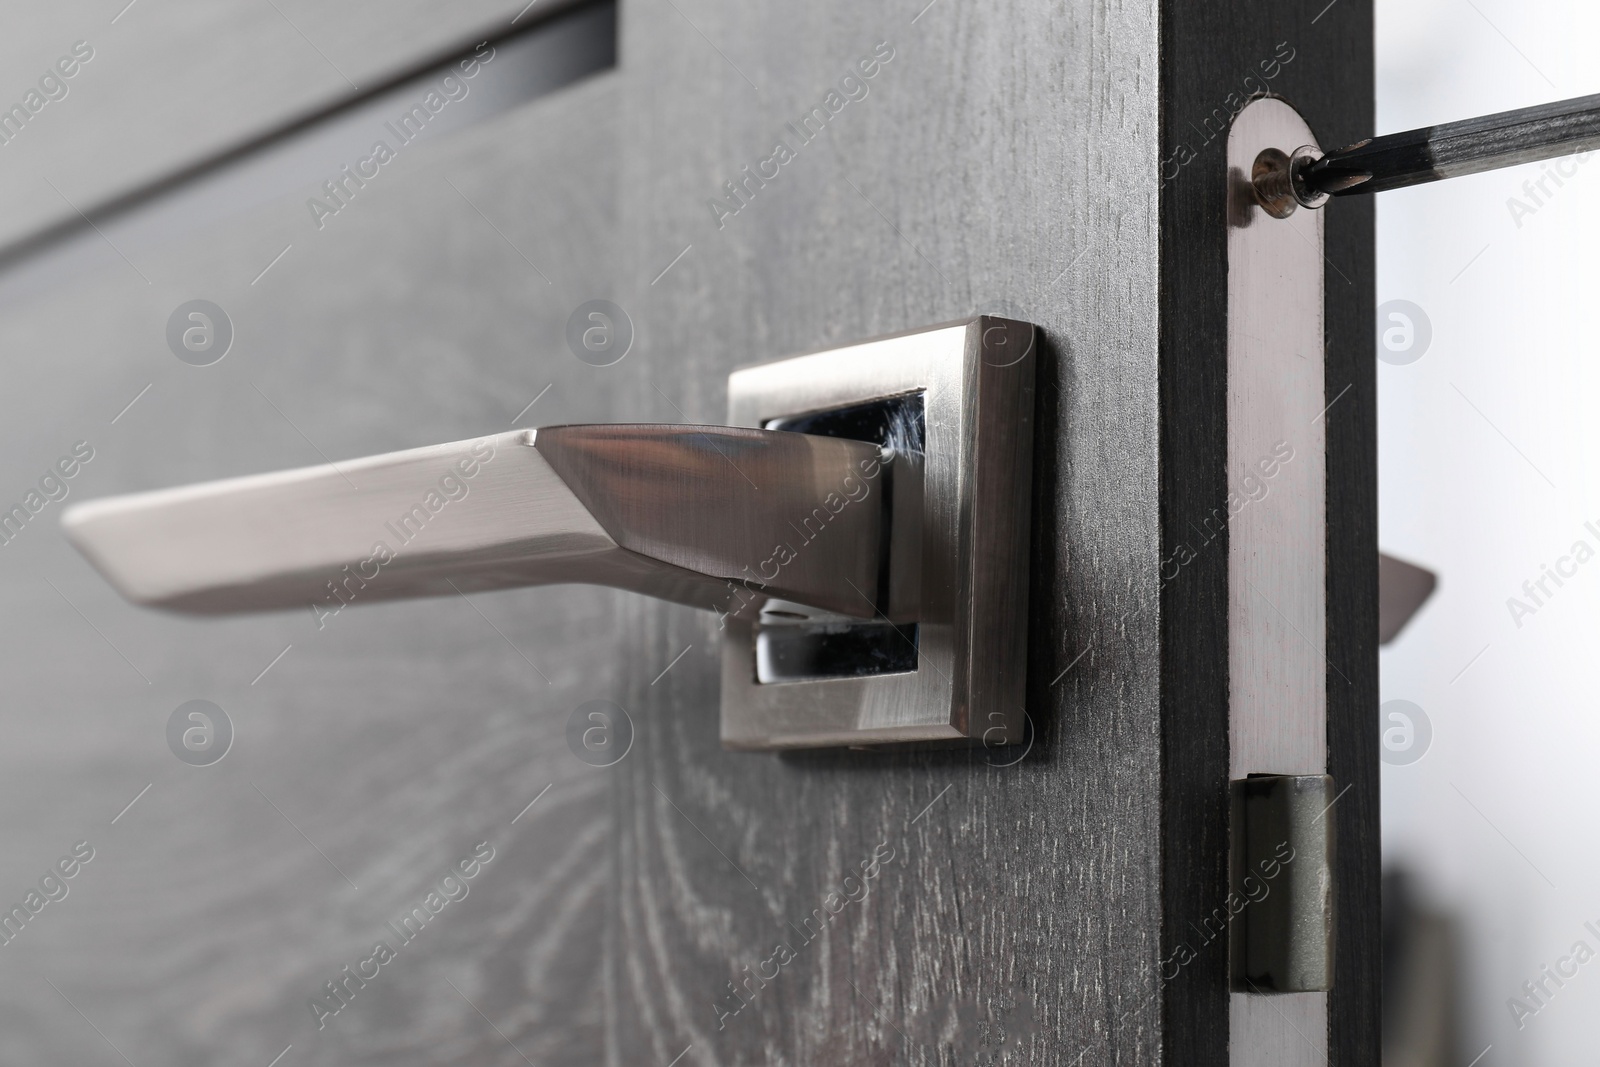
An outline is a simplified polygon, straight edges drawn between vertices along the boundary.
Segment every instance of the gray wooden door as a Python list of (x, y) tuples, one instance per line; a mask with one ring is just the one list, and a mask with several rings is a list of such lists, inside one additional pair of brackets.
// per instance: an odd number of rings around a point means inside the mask
[[(1226, 550), (1198, 560), (1169, 582), (1162, 563), (1225, 494), (1225, 189), (1220, 134), (1244, 99), (1269, 89), (1298, 103), (1329, 145), (1370, 131), (1369, 17), (1363, 4), (1294, 13), (1269, 5), (1052, 3), (861, 5), (842, 2), (783, 9), (634, 5), (624, 22), (625, 71), (652, 91), (627, 97), (623, 232), (641, 282), (689, 247), (681, 262), (637, 297), (650, 346), (628, 387), (639, 406), (661, 417), (715, 418), (723, 374), (737, 363), (992, 310), (1042, 325), (1029, 663), (1033, 746), (1012, 752), (733, 758), (717, 749), (714, 673), (678, 668), (656, 684), (641, 670), (627, 697), (643, 727), (623, 774), (609, 993), (617, 1012), (614, 1046), (665, 1062), (687, 1045), (716, 1063), (1229, 1062), (1226, 954), (1214, 948), (1174, 974), (1161, 964), (1227, 893)], [(1370, 213), (1330, 212), (1329, 399), (1352, 386), (1330, 436), (1330, 767), (1350, 791), (1335, 808), (1342, 848), (1339, 969), (1326, 1046), (1339, 1063), (1376, 1061), (1374, 505)], [(694, 616), (633, 602), (626, 643), (642, 663), (709, 654), (710, 627)], [(894, 855), (869, 898), (838, 915), (822, 939), (800, 927), (876, 849)], [(766, 184), (746, 180), (777, 147), (795, 152)], [(838, 110), (814, 139), (800, 119), (832, 101)], [(856, 62), (892, 54), (871, 80), (854, 78)]]
[[(342, 163), (355, 163), (422, 92), (411, 90), (332, 144), (331, 163), (286, 186), (251, 170), (243, 197), (196, 228), (184, 220), (209, 205), (184, 193), (152, 205), (160, 226), (114, 212), (15, 263), (5, 276), (0, 452), (8, 508), (79, 442), (94, 452), (54, 500), (3, 546), (7, 694), (0, 792), (0, 897), (10, 909), (80, 840), (94, 855), (0, 952), (0, 1061), (42, 1064), (298, 1064), (593, 1063), (605, 1022), (601, 948), (612, 836), (607, 777), (574, 759), (563, 741), (568, 704), (620, 675), (616, 594), (566, 586), (527, 599), (488, 596), (349, 610), (318, 622), (309, 612), (200, 622), (141, 610), (122, 602), (59, 537), (60, 507), (79, 499), (467, 437), (540, 421), (613, 421), (627, 412), (601, 373), (573, 358), (560, 340), (571, 307), (615, 284), (619, 76), (604, 72), (454, 132), (418, 136), (319, 228), (307, 205)], [(41, 33), (35, 71), (81, 36), (99, 53), (4, 152), (22, 152), (47, 123), (98, 122), (91, 80), (142, 16), (171, 17), (144, 0), (116, 22)], [(362, 24), (407, 26), (402, 13), (371, 8), (344, 33), (308, 4), (283, 10), (363, 84), (389, 68), (357, 32)], [(518, 4), (411, 21), (407, 62), (511, 31)], [(211, 700), (232, 720), (232, 750), (209, 767), (181, 763), (167, 741), (173, 711), (193, 699)], [(214, 302), (232, 322), (231, 350), (209, 367), (182, 363), (167, 342), (168, 317), (195, 298)], [(281, 23), (271, 54), (318, 77), (327, 65), (270, 7), (187, 42), (249, 60), (243, 39), (257, 15)], [(189, 107), (214, 115), (256, 88), (244, 70), (202, 84), (222, 100), (205, 109), (184, 91), (148, 103), (158, 118)], [(33, 163), (87, 210), (104, 192), (52, 157)], [(227, 144), (293, 120), (307, 102), (280, 100), (277, 113), (235, 116)], [(475, 103), (518, 46), (504, 43), (440, 114)], [(431, 892), (446, 904), (409, 943), (393, 931)], [(396, 954), (364, 987), (349, 980), (382, 939)], [(336, 980), (351, 1002), (331, 1017), (314, 1011)], [(335, 105), (351, 90), (330, 70), (317, 103)]]
[[(1370, 4), (1291, 13), (1266, 5), (1106, 0), (760, 5), (721, 0), (622, 0), (614, 66), (405, 149), (323, 218), (307, 203), (338, 170), (191, 224), (143, 230), (113, 211), (86, 228), (57, 208), (18, 229), (0, 289), (0, 501), (21, 500), (47, 476), (73, 500), (570, 421), (720, 422), (732, 367), (988, 311), (1041, 325), (1029, 642), (1031, 743), (1004, 751), (727, 753), (718, 744), (718, 636), (714, 616), (595, 588), (562, 587), (199, 623), (128, 606), (60, 539), (52, 499), (0, 551), (7, 695), (0, 707), (0, 904), (47, 899), (0, 948), (0, 1060), (41, 1064), (715, 1064), (1228, 1063), (1226, 958), (1216, 952), (1169, 976), (1160, 963), (1227, 891), (1226, 553), (1203, 556), (1174, 582), (1160, 576), (1185, 524), (1224, 497), (1224, 189), (1221, 146), (1202, 139), (1259, 61), (1279, 56), (1270, 90), (1296, 102), (1328, 145), (1370, 133)], [(1329, 351), (1329, 396), (1352, 386), (1330, 423), (1330, 767), (1340, 779), (1340, 972), (1330, 1017), (1330, 1058), (1343, 1065), (1376, 1061), (1375, 622), (1369, 208), (1329, 208)], [(299, 63), (382, 71), (503, 33), (610, 32), (609, 4), (562, 14), (516, 3), (423, 18), (370, 9), (386, 49), (285, 1)], [(40, 148), (27, 165), (73, 200), (102, 201), (348, 95), (340, 73), (293, 106), (261, 107), (256, 81), (219, 71), (170, 86), (124, 71), (158, 116), (188, 107), (239, 134), (145, 160), (122, 184), (71, 185), (76, 138)], [(626, 708), (633, 746), (615, 765), (591, 767), (567, 746), (568, 716), (591, 698)], [(626, 358), (603, 368), (576, 358), (564, 338), (574, 308), (612, 299), (633, 324)], [(223, 308), (233, 332), (225, 358), (193, 367), (168, 343), (168, 319), (196, 298)], [(201, 698), (221, 707), (233, 729), (226, 757), (198, 766), (168, 728), (181, 704)], [(88, 31), (30, 26), (29, 72)], [(37, 118), (89, 124), (108, 112), (70, 94)], [(248, 57), (244, 17), (196, 41)], [(106, 22), (106, 38), (160, 7), (147, 0)], [(294, 128), (280, 143), (304, 144), (337, 116)], [(49, 473), (79, 449), (74, 477)], [(844, 885), (867, 866), (865, 895)]]

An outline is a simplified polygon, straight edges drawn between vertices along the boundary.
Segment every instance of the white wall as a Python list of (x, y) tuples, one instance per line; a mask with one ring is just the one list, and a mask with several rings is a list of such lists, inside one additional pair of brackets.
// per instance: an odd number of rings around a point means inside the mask
[[(1600, 1004), (1600, 957), (1590, 962), (1519, 1029), (1506, 1002), (1581, 939), (1600, 953), (1600, 939), (1583, 925), (1600, 926), (1600, 839), (1593, 831), (1600, 805), (1600, 419), (1600, 152), (1534, 202), (1522, 189), (1549, 166), (1539, 164), (1383, 195), (1378, 202), (1378, 301), (1412, 300), (1431, 320), (1432, 347), (1411, 365), (1379, 364), (1381, 543), (1388, 552), (1427, 565), (1442, 577), (1435, 599), (1381, 658), (1383, 700), (1414, 700), (1433, 721), (1432, 746), (1416, 764), (1383, 767), (1384, 854), (1420, 873), (1423, 890), (1462, 917), (1465, 934), (1465, 1063), (1492, 1043), (1482, 1066), (1592, 1063)], [(1600, 92), (1600, 7), (1591, 0), (1378, 0), (1378, 133)], [(1583, 540), (1597, 553), (1529, 615), (1515, 621), (1506, 602)], [(1507, 202), (1514, 196), (1536, 210), (1515, 220)]]

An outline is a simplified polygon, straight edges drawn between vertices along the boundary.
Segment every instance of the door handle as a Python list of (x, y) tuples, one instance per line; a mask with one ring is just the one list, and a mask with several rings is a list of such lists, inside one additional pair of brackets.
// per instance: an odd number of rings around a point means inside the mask
[(716, 612), (722, 647), (722, 740), (730, 748), (763, 749), (920, 743), (1008, 745), (1026, 741), (1026, 633), (1036, 331), (1026, 322), (982, 316), (737, 370), (729, 378), (729, 426), (575, 425), (516, 431), (350, 461), (79, 503), (62, 514), (66, 536), (120, 593), (136, 603), (198, 615), (308, 607), (316, 618), (371, 601), (561, 583), (604, 584)]
[[(211, 614), (309, 607), (318, 616), (368, 601), (561, 583), (609, 585), (741, 618), (775, 599), (856, 619), (900, 609), (879, 596), (891, 522), (879, 486), (893, 453), (868, 442), (757, 428), (666, 425), (570, 425), (518, 431), (344, 462), (84, 502), (66, 511), (62, 521), (67, 537), (123, 596), (140, 604), (187, 613)], [(813, 536), (791, 559), (770, 563), (776, 545), (796, 541), (796, 525)]]

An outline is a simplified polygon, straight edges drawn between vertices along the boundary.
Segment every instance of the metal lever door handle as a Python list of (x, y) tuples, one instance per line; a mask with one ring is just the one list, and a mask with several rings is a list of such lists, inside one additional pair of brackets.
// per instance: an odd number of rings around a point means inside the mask
[[(889, 495), (872, 487), (891, 454), (867, 442), (764, 429), (669, 425), (573, 425), (524, 430), (333, 464), (89, 501), (68, 509), (62, 520), (68, 538), (125, 598), (179, 612), (210, 614), (292, 608), (332, 611), (347, 603), (559, 583), (605, 584), (744, 618), (772, 597), (856, 618), (871, 618), (884, 607)], [(803, 546), (778, 555), (774, 546)]]
[(139, 603), (196, 614), (308, 608), (318, 616), (374, 600), (559, 583), (612, 585), (721, 613), (723, 743), (739, 750), (920, 743), (1015, 744), (1024, 740), (1035, 328), (1022, 321), (979, 316), (735, 370), (729, 378), (728, 426), (604, 425), (546, 427), (303, 469), (84, 502), (63, 514), (66, 536), (124, 596)]

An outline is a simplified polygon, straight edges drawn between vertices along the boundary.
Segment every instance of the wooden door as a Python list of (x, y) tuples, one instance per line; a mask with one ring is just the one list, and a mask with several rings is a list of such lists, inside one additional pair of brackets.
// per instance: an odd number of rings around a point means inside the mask
[[(54, 237), (19, 252), (6, 277), (0, 468), (18, 499), (81, 440), (95, 451), (68, 486), (72, 500), (453, 440), (517, 426), (580, 421), (720, 422), (732, 367), (990, 311), (1041, 326), (1028, 651), (1031, 743), (1013, 749), (775, 755), (723, 752), (719, 742), (716, 617), (595, 588), (564, 587), (201, 623), (125, 605), (59, 538), (53, 501), (0, 555), (8, 632), (0, 899), (17, 901), (80, 840), (95, 854), (0, 954), (1, 1043), (18, 1062), (625, 1064), (1230, 1063), (1225, 951), (1168, 974), (1161, 964), (1227, 893), (1227, 552), (1204, 554), (1166, 581), (1162, 562), (1225, 494), (1225, 177), (1219, 132), (1254, 91), (1285, 95), (1330, 145), (1371, 133), (1370, 4), (1343, 0), (1325, 9), (1088, 0), (755, 6), (723, 0), (622, 0), (614, 66), (405, 151), (325, 219), (307, 206), (317, 182), (132, 252), (72, 230), (99, 258), (42, 272)], [(1370, 207), (1328, 209), (1328, 363), (1329, 415), (1329, 766), (1339, 781), (1339, 970), (1325, 1046), (1337, 1064), (1376, 1062), (1375, 526)], [(419, 63), (455, 40), (571, 27), (565, 16), (512, 4), (450, 24), (419, 18), (406, 53)], [(189, 366), (167, 344), (169, 316), (194, 298), (215, 302), (232, 320), (232, 350), (212, 366)], [(613, 300), (632, 322), (626, 357), (605, 367), (577, 359), (565, 341), (568, 316), (591, 299)], [(565, 739), (572, 710), (596, 698), (627, 710), (632, 748), (606, 768), (579, 761)], [(214, 701), (235, 731), (225, 759), (195, 767), (169, 744), (168, 721), (190, 699)], [(282, 5), (314, 40), (315, 11)], [(348, 89), (330, 75), (319, 99), (332, 107)]]

